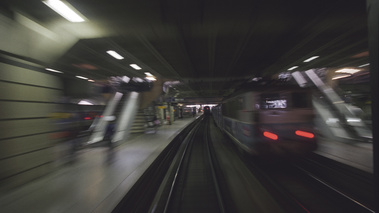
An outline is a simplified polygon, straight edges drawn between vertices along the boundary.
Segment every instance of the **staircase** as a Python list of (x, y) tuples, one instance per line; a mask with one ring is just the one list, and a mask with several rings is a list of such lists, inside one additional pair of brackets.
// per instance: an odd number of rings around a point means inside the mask
[(133, 124), (130, 131), (130, 134), (143, 134), (145, 130), (145, 126), (146, 122), (144, 112), (143, 110), (139, 110), (136, 116)]

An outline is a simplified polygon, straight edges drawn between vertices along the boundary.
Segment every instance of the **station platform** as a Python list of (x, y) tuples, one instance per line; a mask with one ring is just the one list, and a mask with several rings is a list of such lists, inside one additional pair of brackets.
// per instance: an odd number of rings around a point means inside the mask
[(321, 155), (325, 157), (339, 162), (350, 166), (369, 173), (374, 173), (373, 150), (373, 144), (368, 142), (340, 142), (326, 138), (320, 138), (318, 141), (318, 147), (315, 153)]
[(7, 213), (24, 212), (33, 213), (52, 212), (56, 213), (65, 212), (75, 213), (92, 212), (111, 212), (166, 146), (174, 139), (176, 135), (192, 122), (196, 118), (185, 118), (177, 120), (171, 125), (163, 125), (159, 127), (157, 133), (153, 134), (143, 134), (129, 138), (126, 142), (115, 148), (111, 153), (107, 147), (101, 147), (87, 148), (80, 151), (76, 157), (76, 161), (72, 164), (61, 166), (53, 173), (17, 188), (6, 194), (1, 194), (0, 199), (1, 213)]

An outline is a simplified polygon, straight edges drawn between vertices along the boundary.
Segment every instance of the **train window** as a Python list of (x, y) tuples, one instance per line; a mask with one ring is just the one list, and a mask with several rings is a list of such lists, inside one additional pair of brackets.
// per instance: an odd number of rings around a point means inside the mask
[(261, 109), (282, 109), (287, 108), (287, 100), (279, 95), (278, 93), (274, 94), (273, 93), (271, 94), (262, 94), (261, 97)]
[(307, 93), (302, 93), (298, 92), (297, 94), (296, 92), (292, 94), (292, 107), (297, 108), (305, 108), (310, 107), (311, 103), (310, 101), (309, 94)]

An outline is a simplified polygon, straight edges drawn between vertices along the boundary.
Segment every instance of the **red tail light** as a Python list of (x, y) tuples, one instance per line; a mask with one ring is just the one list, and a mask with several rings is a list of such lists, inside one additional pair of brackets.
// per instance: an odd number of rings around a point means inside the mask
[(295, 130), (295, 133), (296, 135), (308, 138), (314, 138), (314, 134), (309, 132), (297, 130), (296, 132)]
[(263, 135), (268, 138), (273, 140), (277, 140), (278, 138), (279, 137), (275, 134), (270, 132), (265, 131), (264, 130)]
[(91, 117), (84, 117), (84, 120), (91, 120)]

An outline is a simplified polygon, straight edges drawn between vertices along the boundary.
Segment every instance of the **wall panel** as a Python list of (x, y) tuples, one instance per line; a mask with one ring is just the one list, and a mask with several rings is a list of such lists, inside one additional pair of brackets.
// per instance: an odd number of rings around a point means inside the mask
[(56, 102), (63, 93), (63, 86), (59, 77), (44, 71), (43, 67), (19, 58), (11, 59), (11, 56), (5, 56), (0, 53), (0, 189), (18, 186), (53, 171), (57, 155), (56, 146), (57, 140), (52, 139), (51, 134), (59, 128), (53, 124), (54, 121), (50, 118), (52, 114), (57, 111), (59, 106)]

